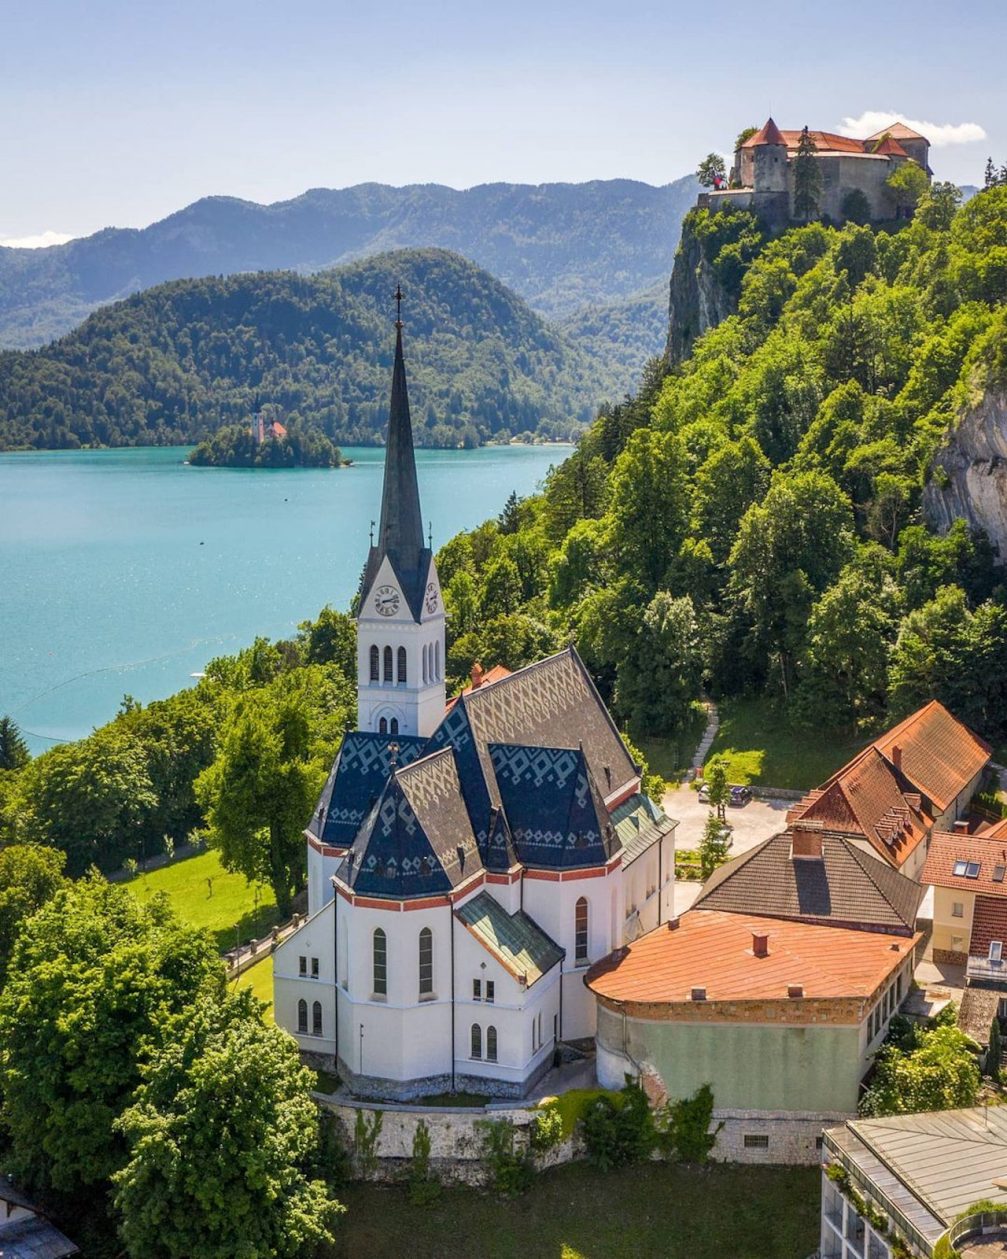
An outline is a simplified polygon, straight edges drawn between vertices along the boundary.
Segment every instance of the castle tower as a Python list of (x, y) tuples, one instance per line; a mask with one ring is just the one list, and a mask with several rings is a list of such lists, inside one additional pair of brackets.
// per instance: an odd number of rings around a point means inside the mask
[(753, 187), (759, 193), (786, 193), (788, 188), (787, 179), (787, 142), (771, 116), (765, 124), (746, 144), (753, 152)]
[(440, 588), (432, 553), (424, 541), (403, 350), (400, 289), (397, 293), (396, 341), (378, 537), (372, 540), (362, 585), (358, 617), (358, 725), (361, 730), (393, 734), (430, 736), (444, 713), (445, 624)]

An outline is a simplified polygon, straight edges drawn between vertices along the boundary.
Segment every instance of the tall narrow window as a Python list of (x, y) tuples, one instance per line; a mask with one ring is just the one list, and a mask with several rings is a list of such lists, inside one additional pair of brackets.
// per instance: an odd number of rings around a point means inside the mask
[(322, 1007), (320, 1001), (314, 1001), (312, 1008), (312, 1035), (321, 1037), (322, 1033)]
[(298, 1032), (302, 1034), (307, 1034), (308, 1026), (308, 1019), (307, 1002), (303, 999), (299, 999), (297, 1007), (297, 1018)]
[(481, 980), (477, 979), (473, 979), (473, 1001), (481, 1001)]
[(489, 980), (486, 983), (486, 1001), (491, 1004), (495, 999), (495, 981)]
[(391, 735), (397, 735), (399, 732), (399, 724), (398, 719), (393, 717), (390, 721), (389, 726)]
[(480, 1059), (482, 1056), (482, 1033), (480, 1024), (472, 1024), (470, 1033), (471, 1055), (472, 1059)]
[(381, 717), (379, 723), (379, 733), (384, 734), (388, 733), (388, 723), (386, 717)]
[(390, 684), (393, 680), (393, 652), (391, 646), (385, 646), (383, 656), (383, 681)]
[(378, 996), (387, 995), (387, 941), (384, 929), (376, 928), (373, 934), (372, 952), (373, 970), (373, 993)]
[(397, 653), (397, 682), (404, 685), (407, 681), (407, 653), (404, 646), (399, 646)]
[(429, 657), (428, 659), (429, 648), (427, 644), (422, 647), (421, 659), (422, 657), (422, 680), (425, 685), (429, 680)]
[(440, 643), (438, 640), (434, 645), (434, 680), (437, 681), (441, 679), (441, 650)]
[(378, 645), (371, 645), (369, 655), (370, 665), (369, 674), (371, 683), (380, 681), (379, 672), (379, 667), (380, 655)]
[(433, 993), (433, 935), (430, 928), (424, 927), (419, 934), (419, 996), (429, 995)]
[(486, 1055), (487, 1061), (493, 1062), (497, 1062), (497, 1032), (495, 1026), (490, 1025), (487, 1029), (486, 1040)]
[(579, 964), (588, 961), (588, 902), (586, 898), (582, 897), (577, 900), (575, 908), (575, 962)]

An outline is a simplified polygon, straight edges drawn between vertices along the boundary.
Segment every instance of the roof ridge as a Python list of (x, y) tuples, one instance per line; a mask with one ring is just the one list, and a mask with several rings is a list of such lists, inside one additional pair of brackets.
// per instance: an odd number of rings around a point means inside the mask
[(505, 676), (483, 684), (479, 687), (465, 692), (458, 696), (456, 702), (471, 701), (498, 686), (504, 685), (562, 657), (570, 654), (572, 649), (568, 647), (512, 671)]

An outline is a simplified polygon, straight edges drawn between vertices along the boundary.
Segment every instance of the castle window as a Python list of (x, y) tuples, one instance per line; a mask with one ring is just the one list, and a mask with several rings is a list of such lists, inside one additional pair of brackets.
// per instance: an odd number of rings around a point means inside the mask
[(314, 1001), (312, 1008), (312, 1035), (321, 1037), (323, 1031), (322, 1018), (322, 1009), (320, 1001)]
[(480, 1024), (472, 1024), (470, 1034), (470, 1056), (474, 1059), (481, 1059), (482, 1055), (482, 1032)]
[(424, 927), (419, 934), (419, 996), (429, 995), (433, 994), (433, 936), (430, 928)]
[(399, 724), (398, 719), (393, 717), (390, 721), (390, 733), (396, 736), (399, 732)]
[(393, 680), (393, 652), (391, 646), (385, 646), (383, 656), (383, 682), (390, 684)]
[(372, 945), (373, 993), (377, 996), (387, 996), (387, 941), (384, 929), (378, 928), (373, 932)]
[(399, 646), (397, 653), (397, 682), (404, 685), (407, 681), (407, 653), (404, 646)]
[(487, 1061), (493, 1062), (497, 1062), (497, 1032), (495, 1027), (491, 1025), (487, 1028), (486, 1043), (486, 1055)]
[(584, 896), (577, 900), (575, 907), (575, 963), (580, 964), (588, 962), (588, 929), (589, 925), (588, 912), (588, 901)]
[(386, 718), (382, 717), (379, 722), (379, 733), (384, 734), (388, 733), (388, 723)]
[(299, 999), (297, 1007), (297, 1023), (298, 1033), (307, 1035), (308, 1025), (307, 1001), (303, 999)]
[(380, 654), (377, 645), (371, 645), (369, 654), (370, 662), (369, 676), (371, 682), (377, 682), (380, 680), (379, 675), (379, 668)]

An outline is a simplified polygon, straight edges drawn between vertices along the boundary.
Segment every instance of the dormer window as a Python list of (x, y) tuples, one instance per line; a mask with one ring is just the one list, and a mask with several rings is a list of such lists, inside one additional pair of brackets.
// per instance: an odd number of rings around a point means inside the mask
[(1002, 961), (1003, 947), (1002, 941), (994, 940), (989, 943), (989, 948), (988, 961), (995, 963), (999, 963)]

